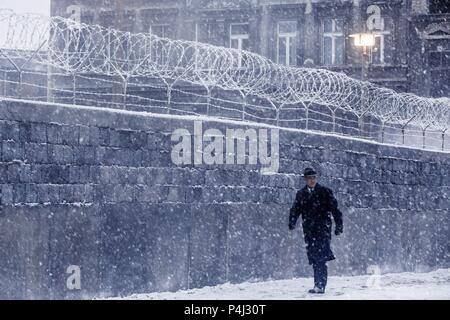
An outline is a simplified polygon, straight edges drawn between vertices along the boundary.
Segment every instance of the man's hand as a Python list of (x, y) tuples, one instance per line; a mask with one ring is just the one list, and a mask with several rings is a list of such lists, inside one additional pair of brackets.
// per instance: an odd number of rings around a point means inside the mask
[(334, 233), (335, 233), (336, 236), (338, 236), (343, 233), (343, 230), (339, 228), (336, 228)]

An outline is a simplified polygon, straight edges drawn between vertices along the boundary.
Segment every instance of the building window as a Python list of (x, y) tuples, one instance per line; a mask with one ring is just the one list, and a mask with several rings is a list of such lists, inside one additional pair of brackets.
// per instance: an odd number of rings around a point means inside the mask
[(375, 45), (373, 49), (371, 51), (371, 63), (376, 64), (385, 64), (387, 59), (386, 58), (385, 54), (386, 52), (385, 48), (386, 42), (386, 37), (391, 33), (388, 31), (377, 31), (377, 33), (375, 36)]
[(225, 44), (224, 39), (228, 36), (224, 32), (223, 27), (223, 23), (219, 22), (213, 23), (201, 22), (197, 22), (195, 26), (195, 38), (194, 36), (195, 41), (200, 42), (206, 43), (219, 46), (224, 46)]
[[(249, 42), (249, 34), (248, 30), (249, 26), (248, 24), (231, 24), (230, 27), (230, 48), (236, 49), (239, 50), (248, 50)], [(239, 56), (237, 63), (237, 67), (242, 67), (242, 56)]]
[(375, 46), (370, 49), (369, 53), (370, 59), (370, 63), (375, 64), (385, 64), (390, 63), (391, 59), (391, 51), (389, 47), (390, 43), (390, 29), (391, 31), (393, 21), (389, 19), (382, 18), (383, 22), (382, 23), (383, 29), (379, 30), (375, 29), (373, 32), (375, 33)]
[(277, 63), (285, 65), (296, 65), (296, 48), (297, 26), (297, 21), (279, 21), (277, 28)]
[(431, 51), (429, 54), (429, 66), (434, 69), (449, 68), (450, 68), (450, 51), (438, 50), (440, 51)]
[(154, 25), (150, 26), (150, 34), (163, 38), (168, 38), (170, 37), (169, 30), (169, 25)]
[(322, 61), (324, 65), (342, 65), (344, 62), (345, 47), (344, 46), (343, 20), (339, 19), (327, 19), (323, 20), (322, 27), (322, 33), (323, 37), (322, 44)]
[(240, 50), (248, 50), (249, 38), (249, 31), (248, 33), (249, 25), (247, 24), (231, 24), (230, 27), (230, 48), (232, 48)]
[(223, 23), (208, 23), (207, 26), (207, 42), (210, 44), (218, 46), (222, 46), (226, 45), (224, 40), (226, 36), (224, 32), (224, 27)]

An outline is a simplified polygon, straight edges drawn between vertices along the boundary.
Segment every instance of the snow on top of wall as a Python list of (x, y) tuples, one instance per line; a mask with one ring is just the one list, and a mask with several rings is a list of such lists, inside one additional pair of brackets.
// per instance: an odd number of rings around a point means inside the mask
[(347, 140), (355, 141), (389, 147), (398, 148), (417, 150), (422, 152), (426, 152), (444, 154), (450, 154), (450, 150), (432, 150), (411, 146), (386, 143), (354, 137), (341, 135), (334, 133), (323, 132), (296, 128), (289, 128), (263, 123), (239, 120), (225, 119), (211, 116), (201, 115), (197, 116), (189, 115), (178, 115), (162, 114), (143, 111), (135, 111), (100, 107), (68, 104), (18, 99), (0, 97), (0, 102), (4, 101), (38, 105), (40, 106), (53, 107), (58, 107), (90, 111), (105, 112), (144, 117), (196, 121), (214, 122), (230, 124), (242, 126), (247, 126), (282, 130), (280, 131), (296, 132), (327, 137), (332, 137)]

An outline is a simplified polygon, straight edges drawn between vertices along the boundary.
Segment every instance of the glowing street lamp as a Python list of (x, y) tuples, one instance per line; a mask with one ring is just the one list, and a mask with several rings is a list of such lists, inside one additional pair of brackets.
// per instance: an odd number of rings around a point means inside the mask
[(372, 33), (359, 33), (350, 35), (354, 40), (354, 46), (363, 48), (362, 57), (362, 71), (361, 78), (363, 82), (362, 86), (361, 95), (361, 109), (363, 113), (358, 119), (360, 135), (363, 136), (364, 126), (364, 119), (363, 121), (364, 110), (366, 110), (367, 103), (366, 101), (368, 92), (366, 86), (364, 82), (368, 80), (369, 64), (369, 57), (367, 48), (371, 48), (375, 46), (375, 35)]
[(354, 40), (354, 45), (357, 47), (363, 47), (365, 52), (367, 49), (367, 47), (373, 47), (375, 44), (375, 35), (372, 33), (359, 33), (350, 35)]
[(371, 48), (376, 45), (375, 44), (375, 34), (371, 33), (356, 33), (358, 34), (353, 34), (349, 36), (354, 39), (354, 45), (357, 47), (362, 47), (363, 49), (362, 56), (363, 54), (362, 64), (363, 68), (362, 69), (362, 81), (366, 81), (368, 77), (368, 55), (367, 48)]

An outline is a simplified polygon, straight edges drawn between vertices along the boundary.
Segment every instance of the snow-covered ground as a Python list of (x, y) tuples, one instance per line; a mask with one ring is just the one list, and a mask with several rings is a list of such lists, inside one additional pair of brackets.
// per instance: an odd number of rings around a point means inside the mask
[(163, 292), (144, 294), (138, 294), (123, 298), (113, 298), (117, 299), (181, 299), (186, 300), (195, 299), (202, 300), (207, 299), (214, 300), (218, 299), (237, 300), (255, 300), (306, 299), (395, 299), (441, 299), (450, 300), (450, 269), (439, 269), (439, 270), (427, 273), (396, 273), (368, 276), (330, 277), (327, 292), (323, 295), (316, 295), (308, 294), (307, 290), (311, 288), (312, 278), (298, 278), (290, 280), (282, 280), (254, 283), (226, 284), (210, 287), (172, 292)]

